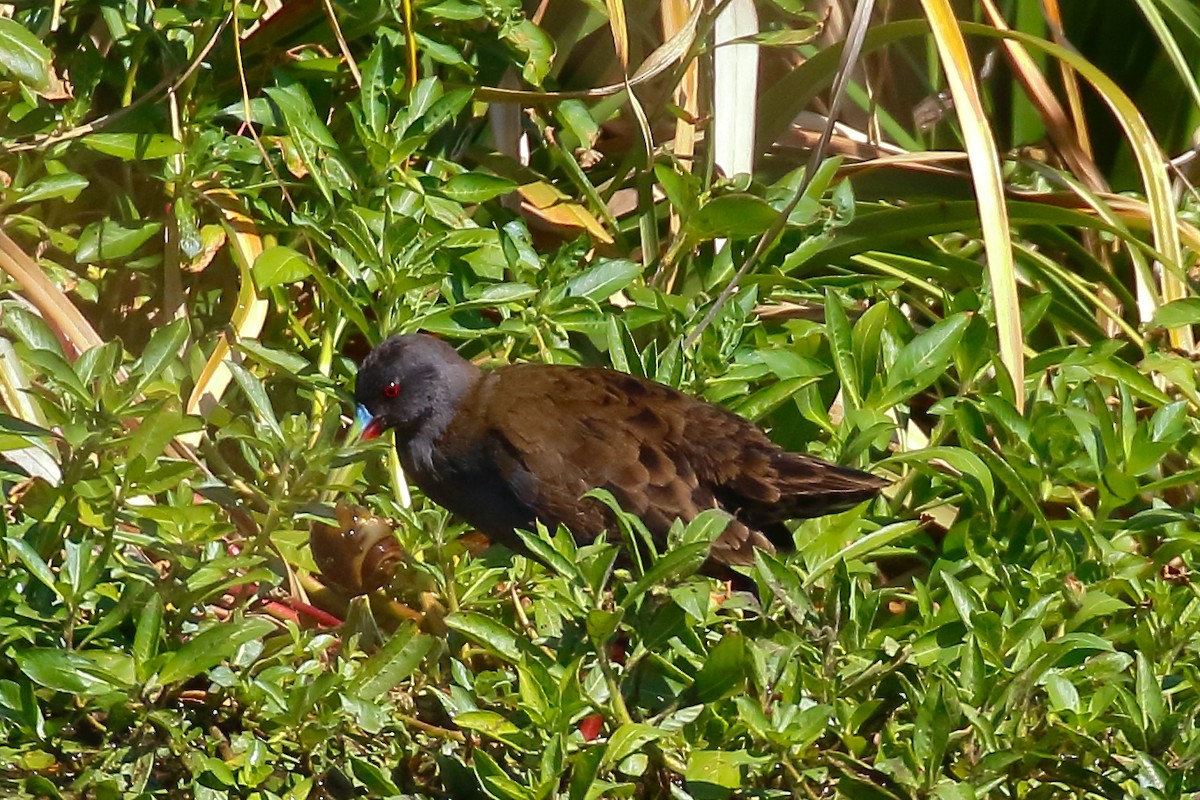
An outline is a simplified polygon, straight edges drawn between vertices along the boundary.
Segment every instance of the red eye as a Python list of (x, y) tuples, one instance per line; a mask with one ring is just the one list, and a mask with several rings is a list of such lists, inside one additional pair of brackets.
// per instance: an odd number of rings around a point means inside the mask
[(384, 387), (383, 392), (384, 398), (392, 399), (398, 397), (401, 390), (399, 384), (395, 382), (391, 382)]

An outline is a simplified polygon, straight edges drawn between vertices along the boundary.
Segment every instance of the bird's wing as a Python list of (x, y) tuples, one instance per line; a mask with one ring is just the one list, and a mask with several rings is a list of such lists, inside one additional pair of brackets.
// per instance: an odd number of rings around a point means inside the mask
[[(611, 523), (603, 508), (593, 501), (580, 502), (581, 495), (594, 487), (609, 489), (625, 509), (641, 517), (651, 531), (662, 539), (675, 519), (690, 520), (704, 510), (722, 505), (716, 493), (745, 465), (740, 463), (746, 443), (770, 444), (756, 428), (732, 414), (664, 386), (607, 370), (550, 368), (534, 365), (515, 365), (490, 374), (478, 398), (486, 410), (486, 423), (507, 454), (494, 458), (510, 471), (509, 482), (526, 488), (525, 499), (540, 520), (564, 522), (578, 535), (591, 539)], [(723, 563), (752, 563), (754, 547), (772, 548), (763, 535), (734, 520), (714, 545), (711, 557)]]
[(724, 564), (753, 564), (755, 548), (774, 550), (765, 530), (776, 537), (775, 545), (790, 546), (790, 534), (779, 524), (786, 519), (816, 516), (848, 508), (875, 495), (887, 482), (868, 474), (781, 449), (753, 424), (723, 409), (660, 384), (609, 370), (518, 365), (500, 368), (481, 383), (479, 401), (486, 410), (484, 417), (501, 452), (495, 459), (539, 520), (566, 523), (577, 536), (592, 539), (612, 523), (598, 502), (580, 502), (581, 495), (594, 487), (609, 489), (626, 510), (638, 515), (661, 541), (675, 519), (690, 520), (706, 509), (720, 507), (735, 517), (714, 543), (709, 558)]

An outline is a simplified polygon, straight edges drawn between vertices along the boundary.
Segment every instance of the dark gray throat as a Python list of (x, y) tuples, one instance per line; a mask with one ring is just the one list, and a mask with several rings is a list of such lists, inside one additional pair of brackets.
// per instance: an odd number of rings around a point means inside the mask
[(463, 359), (440, 367), (437, 382), (430, 390), (430, 410), (410, 432), (397, 431), (397, 447), (404, 467), (416, 477), (430, 475), (436, 471), (436, 463), (440, 440), (452, 422), (462, 409), (462, 403), (478, 382), (483, 379), (485, 373), (469, 361)]

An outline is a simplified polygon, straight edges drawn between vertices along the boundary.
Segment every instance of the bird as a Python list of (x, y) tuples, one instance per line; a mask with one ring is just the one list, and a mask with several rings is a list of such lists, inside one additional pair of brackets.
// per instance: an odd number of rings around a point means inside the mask
[(463, 357), (449, 343), (427, 334), (413, 333), (389, 337), (368, 354), (357, 373), (355, 395), (364, 440), (392, 429), (403, 470), (424, 495), (513, 552), (526, 552), (516, 530), (534, 531), (539, 521), (552, 531), (563, 524), (578, 544), (589, 544), (602, 537), (620, 540), (612, 511), (597, 499), (583, 496), (595, 488), (609, 491), (623, 510), (639, 517), (661, 547), (676, 519), (686, 523), (711, 507), (727, 511), (730, 520), (712, 543), (702, 573), (725, 576), (729, 567), (753, 565), (756, 548), (771, 553), (794, 548), (786, 521), (843, 511), (874, 497), (889, 482), (883, 478), (779, 447), (758, 427), (728, 410), (657, 382), (605, 368), (527, 363), (510, 364), (485, 370)]

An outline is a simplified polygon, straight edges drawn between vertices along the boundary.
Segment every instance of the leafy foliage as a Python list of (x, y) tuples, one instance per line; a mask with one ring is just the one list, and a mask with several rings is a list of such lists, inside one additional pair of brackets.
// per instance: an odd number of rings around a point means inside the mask
[[(709, 13), (670, 30), (666, 12), (614, 2), (537, 12), (507, 0), (420, 3), (257, 6), (199, 3), (23, 4), (0, 23), (4, 289), (0, 367), (0, 478), (8, 498), (0, 539), (0, 782), (11, 797), (692, 797), (1185, 797), (1200, 789), (1200, 612), (1189, 571), (1197, 532), (1200, 429), (1191, 327), (1200, 320), (1188, 275), (1200, 246), (1190, 188), (1165, 218), (1143, 158), (1187, 150), (1199, 109), (1193, 78), (1199, 19), (1185, 3), (1149, 1), (1070, 13), (1063, 29), (1116, 113), (1111, 124), (1081, 105), (1074, 122), (1094, 135), (1093, 161), (1071, 161), (1040, 96), (1014, 62), (984, 83), (1004, 161), (1026, 379), (1015, 386), (999, 354), (997, 316), (968, 177), (949, 162), (931, 171), (842, 138), (727, 303), (716, 300), (802, 185), (790, 123), (835, 75), (836, 49), (808, 34), (814, 17), (794, 2), (759, 3), (765, 57), (758, 171), (722, 177), (695, 128), (715, 136), (731, 120), (705, 120), (671, 92), (711, 58)], [(728, 595), (696, 571), (722, 520), (708, 514), (677, 528), (659, 553), (634, 518), (622, 517), (622, 543), (578, 547), (564, 531), (536, 531), (524, 538), (533, 558), (473, 549), (469, 532), (420, 496), (408, 504), (380, 446), (350, 443), (344, 421), (357, 358), (390, 331), (438, 332), (481, 360), (603, 364), (682, 387), (765, 425), (781, 445), (881, 471), (896, 483), (873, 505), (797, 525), (795, 555), (761, 555), (747, 575), (758, 591)], [(911, 150), (961, 149), (960, 128), (937, 106), (926, 124), (908, 124), (907, 110), (940, 90), (924, 18), (878, 24), (865, 47), (887, 76), (845, 116)], [(396, 520), (406, 565), (389, 592), (349, 600), (313, 576), (308, 527), (346, 496)], [(1030, 48), (1047, 33), (1022, 2), (1001, 7)], [(1055, 157), (1040, 161), (1024, 150), (1046, 134)], [(1144, 113), (1158, 140), (1128, 135)], [(1129, 51), (1147, 55), (1137, 76), (1124, 70)]]

